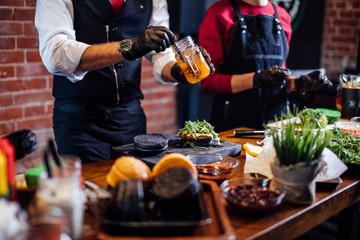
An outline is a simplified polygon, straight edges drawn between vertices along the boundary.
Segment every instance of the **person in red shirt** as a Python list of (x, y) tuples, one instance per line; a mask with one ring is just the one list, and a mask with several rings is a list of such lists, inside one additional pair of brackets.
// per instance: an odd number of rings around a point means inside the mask
[(286, 82), (292, 86), (296, 86), (299, 91), (304, 92), (330, 82), (318, 72), (306, 78), (285, 80), (291, 73), (286, 68), (286, 60), (289, 50), (289, 45), (292, 33), (290, 17), (286, 10), (268, 0), (220, 0), (212, 5), (207, 11), (202, 23), (199, 28), (199, 45), (203, 46), (210, 55), (216, 70), (215, 74), (201, 82), (202, 89), (206, 92), (215, 94), (210, 122), (215, 126), (216, 131), (221, 131), (240, 126), (245, 126), (260, 129), (269, 121), (286, 110), (287, 105), (286, 90)]

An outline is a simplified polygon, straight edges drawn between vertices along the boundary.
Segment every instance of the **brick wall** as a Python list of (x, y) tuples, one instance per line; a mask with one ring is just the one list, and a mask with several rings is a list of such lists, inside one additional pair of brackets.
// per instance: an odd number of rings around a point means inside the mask
[[(27, 157), (19, 161), (18, 166), (25, 166), (27, 167), (38, 164), (41, 151), (45, 146), (46, 142), (49, 137), (53, 137), (52, 124), (52, 118), (53, 100), (51, 92), (52, 86), (52, 77), (43, 65), (38, 52), (38, 43), (37, 32), (34, 25), (34, 20), (36, 0), (0, 0), (0, 136), (14, 131), (27, 128), (32, 130), (36, 133), (38, 141), (37, 150)], [(158, 85), (152, 78), (151, 73), (151, 65), (147, 60), (143, 60), (143, 78), (142, 87), (145, 97), (143, 104), (144, 109), (147, 115), (149, 133), (162, 133), (168, 135), (176, 133), (176, 123), (175, 86)], [(36, 159), (36, 161), (31, 161), (31, 159)], [(22, 170), (18, 168), (18, 172)]]
[(339, 74), (343, 73), (346, 68), (356, 69), (356, 65), (359, 42), (360, 24), (360, 0), (348, 0), (344, 1), (336, 0), (326, 0), (324, 36), (323, 41), (322, 61), (322, 65), (326, 70), (328, 75), (333, 79), (338, 79)]

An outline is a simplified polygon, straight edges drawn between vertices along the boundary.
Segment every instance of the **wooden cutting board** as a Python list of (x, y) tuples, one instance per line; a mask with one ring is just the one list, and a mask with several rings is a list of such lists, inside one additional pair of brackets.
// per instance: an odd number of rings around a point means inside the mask
[(111, 148), (111, 158), (115, 160), (116, 159), (121, 156), (133, 156), (143, 161), (151, 168), (165, 155), (171, 153), (181, 153), (185, 155), (198, 154), (212, 153), (216, 153), (225, 155), (233, 157), (240, 155), (241, 149), (241, 145), (239, 144), (220, 140), (220, 145), (214, 143), (208, 147), (204, 148), (198, 148), (182, 147), (179, 139), (177, 135), (168, 137), (168, 147), (165, 151), (158, 153), (153, 154), (149, 153), (143, 153), (136, 150), (133, 144), (129, 144)]

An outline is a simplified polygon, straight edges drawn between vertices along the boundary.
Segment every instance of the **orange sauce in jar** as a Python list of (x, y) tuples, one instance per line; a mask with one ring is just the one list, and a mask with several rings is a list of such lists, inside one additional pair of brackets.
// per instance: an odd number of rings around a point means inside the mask
[(209, 76), (211, 72), (210, 68), (201, 53), (198, 54), (190, 53), (195, 51), (194, 47), (184, 52), (184, 56), (189, 56), (192, 60), (191, 62), (187, 62), (185, 59), (185, 62), (180, 59), (178, 55), (175, 55), (178, 64), (184, 75), (189, 83), (194, 84), (200, 81)]

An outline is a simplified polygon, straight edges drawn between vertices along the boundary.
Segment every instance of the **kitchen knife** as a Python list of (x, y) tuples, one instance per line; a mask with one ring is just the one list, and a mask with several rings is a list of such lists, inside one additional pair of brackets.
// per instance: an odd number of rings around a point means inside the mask
[(234, 130), (234, 137), (250, 136), (251, 135), (264, 135), (265, 131), (266, 130)]

